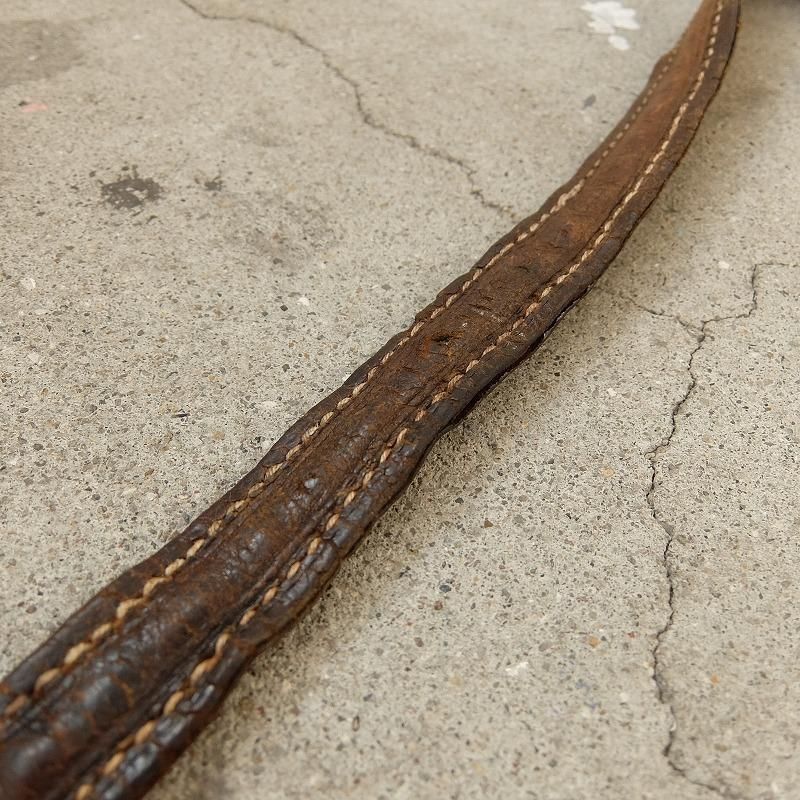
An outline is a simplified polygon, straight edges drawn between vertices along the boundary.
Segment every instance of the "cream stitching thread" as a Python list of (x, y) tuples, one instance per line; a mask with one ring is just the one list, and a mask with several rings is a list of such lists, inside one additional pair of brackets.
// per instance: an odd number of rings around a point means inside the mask
[[(714, 53), (724, 0), (718, 0), (702, 68), (688, 97), (680, 107), (662, 144), (630, 191), (624, 196), (591, 245), (571, 267), (542, 290), (538, 299), (527, 306), (522, 316), (515, 321), (510, 330), (502, 334), (475, 359), (469, 362), (463, 373), (455, 373), (446, 384), (451, 388), (510, 336), (538, 307), (553, 287), (562, 283), (595, 253), (607, 236), (614, 222), (637, 193), (645, 179), (653, 170), (670, 144), (680, 123), (703, 82)], [(229, 629), (222, 633), (215, 642), (214, 655), (198, 664), (193, 670), (187, 683), (168, 698), (160, 715), (144, 724), (132, 737), (127, 737), (101, 769), (100, 776), (105, 777), (112, 775), (124, 761), (125, 755), (132, 746), (148, 740), (160, 719), (171, 714), (185, 697), (187, 689), (193, 686), (219, 663), (231, 634)], [(284, 579), (270, 587), (257, 603), (244, 612), (236, 627), (242, 628), (249, 624), (259, 609), (267, 606), (299, 571), (303, 561), (317, 552), (323, 541), (318, 535), (309, 542), (305, 555), (289, 565)], [(404, 427), (381, 452), (380, 463), (384, 463), (395, 447), (402, 445), (409, 429)], [(425, 409), (417, 413), (414, 420), (419, 421), (442, 399), (447, 396), (447, 392), (439, 392), (432, 397)], [(76, 800), (89, 800), (98, 779), (80, 786), (76, 794)], [(341, 514), (336, 511), (328, 519), (324, 527), (328, 530), (335, 525)], [(347, 496), (345, 505), (352, 501), (351, 492)], [(361, 486), (365, 488), (369, 481), (362, 479)], [(372, 478), (376, 470), (370, 470), (367, 474)]]
[[(537, 231), (540, 226), (578, 194), (638, 117), (670, 67), (674, 55), (671, 51), (664, 66), (627, 121), (587, 172), (570, 190), (559, 196), (555, 203), (525, 230), (519, 233), (514, 241), (508, 243), (482, 267), (476, 267), (455, 293), (447, 298), (444, 304), (435, 308), (426, 320), (417, 321), (405, 336), (369, 370), (364, 380), (353, 389), (351, 394), (337, 401), (336, 410), (341, 410), (359, 394), (380, 368), (384, 365), (428, 323), (437, 317), (457, 300), (508, 252)], [(266, 468), (262, 479), (250, 488), (245, 499), (230, 503), (222, 516), (211, 523), (206, 536), (195, 539), (183, 556), (172, 561), (163, 571), (163, 576), (152, 577), (145, 583), (140, 595), (120, 602), (115, 612), (116, 621), (120, 623), (131, 609), (143, 605), (156, 586), (170, 578), (180, 569), (220, 531), (224, 524), (232, 519), (264, 490), (273, 477), (335, 416), (337, 412), (329, 411), (319, 421), (304, 431), (298, 444), (288, 450), (283, 460)], [(67, 653), (61, 664), (40, 674), (34, 684), (33, 695), (37, 694), (86, 654), (90, 652), (114, 630), (114, 623), (103, 623), (94, 629), (87, 639), (71, 648)], [(25, 705), (29, 695), (18, 695), (5, 709), (1, 716), (9, 717)]]

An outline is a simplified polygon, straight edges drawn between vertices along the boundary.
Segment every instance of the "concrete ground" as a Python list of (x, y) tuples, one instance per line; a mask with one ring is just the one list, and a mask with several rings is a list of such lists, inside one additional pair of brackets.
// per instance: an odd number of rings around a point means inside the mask
[[(0, 25), (1, 259), (0, 673), (6, 671), (114, 574), (151, 553), (248, 469), (287, 425), (333, 388), (516, 220), (538, 207), (613, 125), (690, 16), (696, 0), (628, 0), (640, 28), (616, 30), (625, 42), (592, 30), (581, 0), (329, 0), (119, 0), (4, 0)], [(800, 6), (793, 0), (746, 0), (739, 46), (724, 85), (683, 165), (595, 291), (565, 318), (549, 341), (437, 445), (413, 486), (379, 524), (310, 614), (247, 674), (218, 720), (151, 795), (157, 800), (320, 798), (800, 798), (800, 503), (797, 476), (800, 429), (800, 218), (796, 206), (800, 169)]]

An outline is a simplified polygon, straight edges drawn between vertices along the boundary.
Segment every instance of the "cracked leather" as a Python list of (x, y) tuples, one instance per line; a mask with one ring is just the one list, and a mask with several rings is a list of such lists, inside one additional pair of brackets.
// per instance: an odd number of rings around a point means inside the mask
[(658, 62), (649, 82), (626, 116), (565, 186), (556, 191), (542, 208), (493, 245), (471, 271), (446, 287), (406, 331), (393, 338), (340, 387), (292, 426), (252, 471), (161, 550), (105, 586), (0, 684), (0, 796), (5, 800), (49, 800), (55, 798), (118, 800), (142, 796), (218, 711), (232, 685), (252, 659), (304, 610), (386, 507), (404, 490), (433, 442), (466, 411), (487, 388), (526, 357), (610, 263), (680, 160), (719, 84), (732, 49), (738, 21), (739, 0), (704, 0), (679, 44)]

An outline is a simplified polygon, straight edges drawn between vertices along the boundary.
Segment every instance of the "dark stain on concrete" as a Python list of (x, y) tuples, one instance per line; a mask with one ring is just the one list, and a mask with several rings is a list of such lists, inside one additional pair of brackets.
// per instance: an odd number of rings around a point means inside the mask
[(101, 183), (100, 188), (102, 197), (105, 203), (118, 210), (129, 210), (138, 213), (145, 204), (159, 200), (163, 193), (163, 187), (153, 179), (139, 176), (136, 165), (123, 167), (121, 176), (116, 180), (109, 183)]
[(212, 179), (204, 181), (203, 184), (204, 188), (207, 190), (215, 193), (221, 191), (224, 185), (223, 180), (220, 174)]
[(72, 67), (81, 60), (81, 52), (77, 45), (78, 37), (74, 26), (68, 23), (55, 23), (41, 20), (0, 21), (0, 89), (22, 83), (49, 78)]

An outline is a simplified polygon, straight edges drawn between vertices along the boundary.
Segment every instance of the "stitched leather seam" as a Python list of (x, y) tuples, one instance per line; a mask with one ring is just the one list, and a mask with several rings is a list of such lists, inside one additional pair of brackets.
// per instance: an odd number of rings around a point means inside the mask
[(50, 684), (75, 665), (79, 659), (92, 651), (117, 629), (130, 611), (145, 604), (152, 593), (161, 584), (168, 581), (256, 497), (267, 487), (277, 473), (324, 427), (363, 390), (379, 369), (383, 366), (429, 322), (436, 318), (455, 302), (505, 255), (535, 233), (551, 216), (559, 211), (580, 192), (642, 112), (671, 65), (674, 55), (674, 50), (668, 54), (665, 64), (629, 118), (583, 177), (569, 190), (561, 194), (552, 206), (502, 248), (482, 267), (476, 267), (456, 292), (448, 297), (445, 303), (435, 308), (427, 319), (416, 322), (389, 352), (369, 370), (364, 380), (346, 396), (337, 402), (336, 410), (328, 412), (302, 434), (299, 443), (288, 450), (282, 461), (267, 467), (261, 480), (253, 485), (244, 499), (230, 503), (221, 517), (212, 521), (205, 536), (195, 539), (182, 557), (178, 557), (165, 567), (161, 575), (152, 577), (146, 581), (139, 595), (121, 601), (116, 607), (114, 620), (101, 623), (83, 640), (69, 649), (60, 664), (41, 673), (36, 679), (31, 693), (17, 695), (6, 707), (0, 717), (11, 717)]
[[(651, 174), (671, 143), (677, 129), (700, 88), (714, 54), (724, 0), (718, 0), (701, 70), (687, 98), (680, 107), (663, 142), (633, 186), (620, 201), (592, 243), (571, 266), (543, 288), (536, 299), (526, 307), (510, 328), (498, 337), (493, 344), (485, 348), (479, 357), (470, 361), (462, 372), (453, 374), (449, 379), (445, 389), (433, 395), (425, 407), (417, 412), (413, 421), (418, 422), (426, 416), (435, 405), (444, 400), (456, 385), (489, 354), (503, 344), (538, 309), (549, 294), (578, 270), (597, 250), (606, 238), (617, 219), (640, 190), (645, 179)], [(252, 605), (243, 613), (238, 621), (218, 636), (215, 642), (213, 655), (197, 663), (184, 685), (167, 699), (160, 714), (144, 724), (133, 734), (122, 741), (113, 755), (102, 767), (98, 777), (79, 786), (74, 800), (88, 800), (94, 792), (97, 781), (113, 775), (122, 764), (128, 751), (133, 747), (149, 740), (159, 721), (173, 713), (191, 689), (195, 689), (203, 677), (217, 666), (235, 629), (246, 627), (261, 609), (270, 605), (276, 597), (296, 576), (305, 563), (307, 568), (325, 541), (321, 536), (315, 535), (309, 542), (304, 555), (289, 565), (283, 579), (275, 583)], [(359, 488), (346, 494), (340, 509), (329, 516), (324, 525), (324, 532), (328, 531), (338, 523), (342, 512), (370, 483), (377, 471), (374, 467), (362, 475)], [(379, 458), (379, 464), (385, 463), (397, 447), (401, 446), (410, 428), (404, 426), (384, 447)]]

